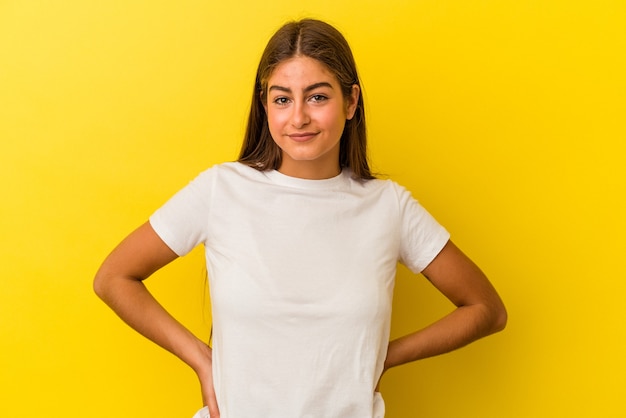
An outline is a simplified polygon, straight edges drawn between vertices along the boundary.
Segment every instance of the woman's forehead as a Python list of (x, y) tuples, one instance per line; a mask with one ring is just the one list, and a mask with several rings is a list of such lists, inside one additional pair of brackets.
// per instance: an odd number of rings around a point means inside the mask
[(268, 87), (274, 84), (282, 85), (286, 83), (297, 85), (309, 85), (324, 82), (333, 85), (338, 83), (336, 76), (330, 70), (327, 66), (318, 60), (304, 56), (297, 56), (284, 61), (277, 65), (269, 76), (268, 81)]

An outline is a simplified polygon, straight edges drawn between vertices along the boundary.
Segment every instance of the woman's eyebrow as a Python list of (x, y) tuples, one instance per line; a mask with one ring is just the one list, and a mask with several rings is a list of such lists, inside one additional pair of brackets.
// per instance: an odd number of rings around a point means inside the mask
[[(333, 87), (330, 83), (326, 82), (319, 82), (306, 87), (303, 90), (305, 93), (318, 88), (323, 87), (327, 87), (332, 89)], [(268, 91), (276, 90), (285, 92), (287, 93), (291, 93), (292, 91), (290, 88), (276, 85), (273, 85), (269, 87)]]

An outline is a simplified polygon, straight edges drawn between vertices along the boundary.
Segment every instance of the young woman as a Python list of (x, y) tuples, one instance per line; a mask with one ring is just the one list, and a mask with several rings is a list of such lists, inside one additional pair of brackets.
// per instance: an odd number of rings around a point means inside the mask
[[(96, 275), (94, 286), (98, 295), (129, 325), (188, 364), (199, 376), (205, 409), (211, 417), (236, 418), (264, 417), (279, 418), (383, 418), (385, 405), (377, 389), (382, 373), (391, 367), (453, 350), (504, 328), (507, 319), (503, 303), (481, 270), (450, 241), (448, 233), (398, 184), (373, 178), (367, 162), (364, 107), (355, 63), (347, 42), (335, 28), (320, 21), (307, 19), (286, 24), (269, 41), (258, 68), (248, 125), (239, 161), (214, 166), (199, 175), (113, 250)], [(201, 244), (205, 247), (214, 322), (212, 348), (181, 326), (148, 292), (142, 281), (160, 268)], [(421, 272), (457, 307), (452, 313), (426, 328), (389, 343), (390, 312), (396, 267), (398, 260), (417, 273)]]

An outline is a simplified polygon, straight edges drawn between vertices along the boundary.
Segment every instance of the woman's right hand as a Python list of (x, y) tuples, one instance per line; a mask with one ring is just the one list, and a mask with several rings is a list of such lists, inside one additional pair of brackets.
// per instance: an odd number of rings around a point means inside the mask
[(209, 410), (209, 418), (219, 418), (220, 414), (215, 393), (212, 372), (212, 349), (205, 345), (207, 360), (205, 364), (197, 373), (200, 382), (202, 395), (203, 405), (207, 406)]

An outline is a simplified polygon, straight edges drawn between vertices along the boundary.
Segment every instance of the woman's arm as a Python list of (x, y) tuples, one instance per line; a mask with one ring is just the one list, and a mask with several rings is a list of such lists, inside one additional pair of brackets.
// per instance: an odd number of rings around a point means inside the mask
[(201, 383), (204, 403), (209, 406), (211, 417), (219, 417), (212, 381), (212, 350), (170, 315), (147, 290), (143, 282), (150, 275), (178, 257), (159, 237), (147, 221), (120, 243), (105, 260), (96, 275), (94, 282), (94, 291), (123, 320), (134, 329), (146, 337), (175, 355), (191, 367), (197, 374)]
[(390, 342), (385, 365), (385, 369), (413, 361), (442, 354), (464, 346), (480, 338), (504, 329), (507, 321), (507, 314), (503, 302), (483, 272), (449, 240), (442, 250), (423, 272), (436, 288), (441, 292), (457, 307), (453, 312), (427, 327), (421, 330)]

